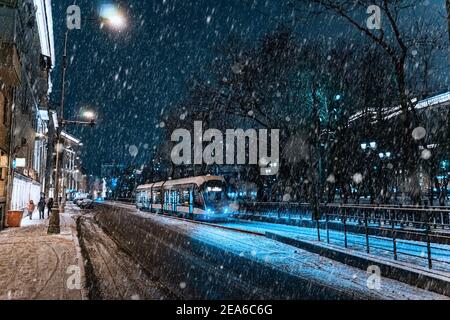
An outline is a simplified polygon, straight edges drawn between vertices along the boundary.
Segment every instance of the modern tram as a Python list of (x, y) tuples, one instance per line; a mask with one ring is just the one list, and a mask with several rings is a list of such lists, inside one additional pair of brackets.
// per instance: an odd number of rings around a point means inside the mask
[(226, 190), (226, 184), (223, 176), (212, 176), (208, 175), (172, 180), (162, 181), (150, 184), (138, 186), (136, 192), (136, 207), (140, 210), (163, 214), (174, 215), (194, 220), (203, 221), (226, 221), (233, 214), (238, 212), (239, 207), (237, 203), (229, 199)]

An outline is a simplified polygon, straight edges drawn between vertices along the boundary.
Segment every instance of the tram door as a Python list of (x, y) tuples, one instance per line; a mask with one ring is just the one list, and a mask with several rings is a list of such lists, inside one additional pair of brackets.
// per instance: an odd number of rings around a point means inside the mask
[(172, 206), (172, 211), (176, 216), (177, 212), (178, 195), (178, 194), (177, 190), (171, 190)]
[(170, 196), (170, 190), (164, 190), (164, 198), (163, 209), (163, 213), (168, 212), (170, 209), (170, 205), (171, 201)]
[(194, 219), (194, 214), (193, 216), (194, 208), (194, 192), (193, 187), (190, 187), (189, 190), (189, 217), (190, 219)]
[(164, 193), (164, 198), (165, 200), (164, 205), (164, 209), (167, 213), (172, 214), (176, 214), (177, 210), (177, 191), (172, 189), (168, 190), (167, 189)]
[(153, 201), (152, 190), (151, 188), (148, 192), (147, 190), (147, 198), (146, 209), (151, 212), (152, 212), (152, 205)]

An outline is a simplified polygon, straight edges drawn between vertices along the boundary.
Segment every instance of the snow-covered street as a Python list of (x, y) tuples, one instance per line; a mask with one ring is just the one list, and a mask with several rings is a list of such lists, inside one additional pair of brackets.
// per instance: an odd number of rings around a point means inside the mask
[(81, 215), (78, 223), (80, 232), (80, 242), (86, 261), (87, 280), (89, 292), (89, 298), (97, 300), (148, 300), (177, 299), (177, 297), (170, 293), (167, 289), (135, 260), (130, 255), (125, 252), (97, 225), (92, 214)]
[[(101, 213), (101, 220), (111, 228), (115, 225), (119, 212), (123, 219), (120, 226), (122, 235), (130, 235), (131, 239), (125, 240), (115, 231), (111, 234), (105, 232), (94, 218), (95, 211), (82, 211), (72, 205), (66, 206), (66, 212), (61, 216), (62, 232), (57, 236), (46, 235), (47, 220), (24, 220), (22, 228), (8, 230), (0, 234), (0, 253), (4, 258), (0, 263), (0, 299), (111, 299), (142, 300), (179, 299), (190, 292), (189, 287), (205, 288), (215, 298), (231, 297), (252, 287), (248, 297), (262, 296), (266, 298), (277, 297), (282, 292), (300, 297), (331, 297), (333, 292), (342, 298), (363, 299), (449, 299), (447, 297), (384, 277), (379, 290), (369, 289), (367, 272), (313, 253), (260, 236), (227, 230), (153, 214), (140, 212), (128, 204), (106, 205), (109, 214)], [(184, 274), (172, 262), (177, 261), (184, 266), (183, 259), (202, 264), (205, 270), (215, 270), (213, 278), (206, 281), (225, 281), (224, 286), (209, 287), (207, 282), (192, 283), (200, 280), (194, 271), (196, 263), (191, 271), (185, 269)], [(254, 231), (271, 231), (293, 236), (293, 227), (240, 221), (226, 225)], [(165, 266), (148, 264), (148, 255), (169, 256), (163, 250), (163, 238), (172, 239), (170, 258)], [(274, 281), (280, 281), (278, 290), (265, 291), (266, 281), (262, 277), (267, 273), (271, 274)], [(71, 287), (71, 270), (80, 270), (79, 288)], [(159, 240), (149, 233), (155, 225), (167, 234)], [(180, 236), (189, 240), (189, 244), (178, 247)], [(73, 237), (77, 235), (75, 219), (78, 219), (78, 239)], [(292, 287), (297, 280), (300, 287)], [(151, 261), (165, 261), (156, 258)], [(287, 276), (291, 281), (282, 280)], [(251, 269), (247, 269), (246, 265), (252, 265)]]
[[(173, 315), (279, 315), (274, 302), (372, 300), (450, 300), (450, 0), (194, 0), (0, 0), (0, 300), (116, 300), (141, 300), (145, 307), (162, 304)], [(345, 305), (345, 314), (356, 313)]]

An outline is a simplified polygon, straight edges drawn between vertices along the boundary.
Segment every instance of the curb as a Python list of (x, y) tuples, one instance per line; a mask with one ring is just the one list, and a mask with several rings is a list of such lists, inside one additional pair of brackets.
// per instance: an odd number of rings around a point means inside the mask
[(76, 248), (76, 252), (78, 264), (79, 269), (80, 267), (81, 275), (81, 300), (89, 300), (89, 296), (87, 286), (87, 282), (84, 264), (84, 259), (79, 241), (78, 234), (76, 227), (76, 224), (75, 217), (69, 216), (69, 218), (73, 220), (75, 223), (75, 228), (72, 224), (71, 226), (72, 234), (72, 239), (75, 244)]

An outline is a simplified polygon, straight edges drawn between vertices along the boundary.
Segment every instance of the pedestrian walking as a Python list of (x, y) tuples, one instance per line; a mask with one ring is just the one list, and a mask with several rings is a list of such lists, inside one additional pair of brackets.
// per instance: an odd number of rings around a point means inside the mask
[(49, 218), (54, 202), (53, 198), (49, 198), (47, 202), (47, 218)]
[(30, 200), (26, 208), (27, 212), (28, 210), (28, 215), (30, 219), (31, 220), (32, 220), (32, 216), (34, 211), (35, 211), (36, 208), (33, 200)]
[(46, 205), (45, 198), (43, 197), (41, 197), (39, 203), (38, 202), (39, 219), (43, 219), (45, 218), (44, 214)]

